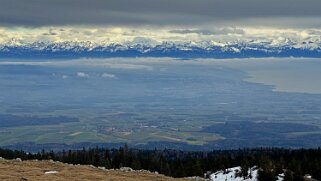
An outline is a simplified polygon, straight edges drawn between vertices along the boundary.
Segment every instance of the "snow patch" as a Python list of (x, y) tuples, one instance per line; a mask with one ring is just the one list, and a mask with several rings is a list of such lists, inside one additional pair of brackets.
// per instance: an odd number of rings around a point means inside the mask
[(133, 169), (129, 167), (122, 167), (118, 170), (125, 172), (133, 172)]
[[(244, 178), (239, 176), (241, 171), (241, 167), (239, 166), (237, 167), (229, 168), (224, 171), (223, 170), (219, 171), (216, 172), (210, 175), (210, 177), (211, 181), (258, 181), (257, 176), (258, 178), (258, 167), (255, 166), (251, 168), (248, 172), (251, 177)], [(283, 181), (284, 179), (284, 174), (282, 173), (277, 176), (277, 181)]]
[(225, 171), (220, 171), (213, 173), (210, 177), (212, 181), (257, 181), (257, 168), (252, 166), (251, 171), (249, 170), (249, 174), (251, 172), (251, 178), (245, 178), (245, 179), (242, 177), (236, 177), (237, 173), (239, 173), (241, 171), (241, 167), (233, 167), (228, 169), (224, 172)]
[(43, 174), (54, 174), (58, 173), (58, 171), (47, 171)]

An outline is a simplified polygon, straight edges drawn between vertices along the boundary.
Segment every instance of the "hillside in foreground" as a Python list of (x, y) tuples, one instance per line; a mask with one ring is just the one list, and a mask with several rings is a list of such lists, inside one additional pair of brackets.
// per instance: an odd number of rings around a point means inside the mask
[(136, 171), (114, 170), (107, 170), (96, 167), (85, 165), (74, 165), (51, 161), (42, 161), (30, 160), (26, 161), (14, 160), (10, 160), (0, 159), (0, 180), (4, 181), (7, 180), (13, 181), (16, 180), (22, 181), (23, 180), (41, 180), (54, 181), (87, 180), (98, 180), (115, 181), (119, 180), (126, 181), (146, 181), (150, 180), (157, 181), (181, 181), (187, 179), (176, 179), (159, 174), (146, 171)]

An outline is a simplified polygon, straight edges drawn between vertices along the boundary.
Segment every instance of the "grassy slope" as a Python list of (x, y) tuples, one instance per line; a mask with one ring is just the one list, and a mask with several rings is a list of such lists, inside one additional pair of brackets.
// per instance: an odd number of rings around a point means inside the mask
[[(158, 174), (151, 173), (147, 172), (125, 172), (117, 170), (108, 170), (108, 171), (88, 166), (82, 165), (74, 165), (76, 166), (60, 163), (54, 163), (47, 161), (27, 161), (5, 160), (1, 159), (0, 162), (0, 180), (39, 180), (67, 181), (74, 180), (98, 180), (115, 181), (119, 180), (126, 181), (146, 181), (150, 180), (157, 181), (180, 181), (185, 179), (176, 179)], [(49, 174), (44, 174), (48, 171), (56, 171), (59, 173)]]

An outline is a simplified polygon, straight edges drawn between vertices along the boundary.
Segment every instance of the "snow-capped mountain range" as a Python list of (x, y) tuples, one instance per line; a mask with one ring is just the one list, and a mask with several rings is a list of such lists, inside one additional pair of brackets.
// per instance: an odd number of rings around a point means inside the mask
[(181, 42), (167, 41), (159, 42), (148, 39), (138, 39), (140, 38), (120, 43), (99, 43), (88, 41), (75, 41), (51, 42), (39, 41), (28, 43), (14, 39), (4, 44), (0, 45), (0, 58), (69, 58), (92, 57), (164, 57), (187, 58), (237, 58), (260, 57), (321, 57), (321, 41), (295, 41), (288, 39), (276, 42), (272, 40), (270, 41), (256, 41), (252, 40), (244, 41), (219, 42), (209, 41), (200, 41), (196, 42), (190, 41)]

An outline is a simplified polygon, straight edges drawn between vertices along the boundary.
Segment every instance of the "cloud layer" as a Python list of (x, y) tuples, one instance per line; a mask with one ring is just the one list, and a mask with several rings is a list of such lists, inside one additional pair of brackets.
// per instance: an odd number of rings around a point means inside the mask
[(288, 28), (284, 29), (276, 28), (254, 28), (244, 27), (202, 28), (178, 28), (174, 27), (170, 28), (140, 28), (118, 27), (109, 27), (97, 26), (87, 27), (55, 26), (51, 27), (27, 28), (17, 28), (0, 27), (0, 46), (25, 46), (23, 45), (32, 46), (34, 45), (27, 45), (35, 42), (46, 42), (50, 43), (69, 42), (68, 45), (73, 47), (79, 45), (90, 49), (99, 46), (104, 46), (112, 44), (119, 44), (131, 46), (142, 45), (154, 46), (164, 43), (162, 42), (189, 43), (191, 42), (204, 44), (204, 46), (213, 44), (216, 45), (239, 42), (271, 42), (272, 44), (279, 45), (291, 43), (299, 43), (308, 42), (317, 43), (312, 46), (319, 46), (318, 44), (321, 43), (321, 29), (301, 28)]
[(298, 26), (303, 26), (320, 27), (321, 23), (320, 19), (321, 15), (320, 9), (321, 5), (321, 0), (221, 0), (129, 0), (48, 0), (28, 0), (24, 1), (18, 0), (2, 0), (0, 8), (0, 24), (4, 26), (29, 26), (33, 27), (44, 26), (86, 25), (119, 26), (139, 26), (143, 25), (168, 26), (178, 25), (185, 26), (191, 26), (242, 25)]
[(320, 47), (321, 37), (321, 0), (315, 0), (194, 0), (23, 0), (1, 0), (0, 7), (0, 50), (6, 51), (6, 46), (26, 46), (33, 48), (41, 48), (43, 43), (49, 44), (54, 43), (69, 42), (67, 47), (85, 47), (89, 50), (99, 46), (107, 46), (113, 44), (119, 44), (131, 47), (143, 46), (147, 45), (152, 47), (167, 42), (196, 44), (201, 47), (216, 45), (223, 46), (230, 43), (268, 43), (272, 45), (281, 46), (285, 44), (289, 45), (312, 48)]

